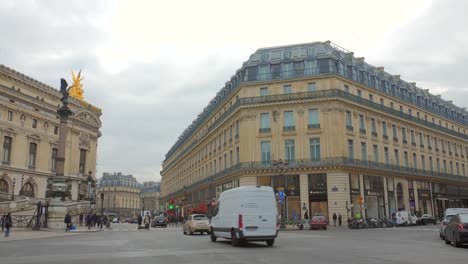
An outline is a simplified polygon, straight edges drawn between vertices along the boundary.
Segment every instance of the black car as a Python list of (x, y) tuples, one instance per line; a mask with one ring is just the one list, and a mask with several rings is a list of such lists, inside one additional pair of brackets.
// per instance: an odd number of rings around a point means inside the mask
[(458, 214), (450, 220), (445, 229), (445, 243), (450, 245), (453, 241), (455, 247), (459, 247), (464, 243), (468, 243), (468, 214)]
[(419, 225), (423, 225), (432, 224), (436, 225), (436, 219), (430, 215), (429, 214), (425, 214), (418, 218), (417, 223)]
[(152, 222), (152, 227), (156, 227), (158, 226), (163, 227), (167, 227), (168, 219), (166, 217), (162, 216), (158, 216), (154, 218)]

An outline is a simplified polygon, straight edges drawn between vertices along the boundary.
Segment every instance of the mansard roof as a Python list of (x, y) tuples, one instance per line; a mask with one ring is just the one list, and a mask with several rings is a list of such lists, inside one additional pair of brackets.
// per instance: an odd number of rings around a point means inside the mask
[[(353, 53), (329, 41), (323, 42), (316, 42), (261, 48), (257, 50), (243, 63), (241, 68), (231, 77), (197, 117), (183, 132), (179, 137), (176, 142), (166, 154), (166, 161), (181, 146), (182, 146), (199, 127), (214, 114), (219, 106), (225, 102), (241, 83), (261, 80), (259, 79), (249, 80), (245, 69), (273, 65), (279, 65), (283, 63), (308, 62), (324, 59), (331, 59), (335, 61), (351, 67), (360, 72), (365, 72), (387, 82), (391, 85), (398, 87), (416, 97), (418, 96), (439, 107), (453, 111), (465, 117), (468, 115), (467, 109), (456, 106), (450, 101), (443, 100), (439, 95), (434, 95), (428, 92), (428, 90), (417, 87), (415, 83), (409, 83), (401, 79), (399, 75), (393, 75), (385, 71), (383, 67), (376, 67), (366, 63), (364, 57), (355, 57)], [(330, 72), (327, 74), (333, 73), (345, 77), (338, 70), (335, 72)], [(318, 75), (321, 73), (312, 72), (309, 76)], [(276, 79), (289, 79), (292, 77), (282, 77)], [(447, 118), (451, 118), (450, 115), (445, 115), (438, 113)], [(457, 123), (461, 120), (454, 119)], [(466, 119), (464, 119), (464, 125), (466, 125)]]

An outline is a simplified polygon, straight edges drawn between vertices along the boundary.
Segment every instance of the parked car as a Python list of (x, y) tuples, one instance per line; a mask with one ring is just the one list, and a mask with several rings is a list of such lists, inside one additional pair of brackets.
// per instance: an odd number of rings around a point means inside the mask
[(210, 227), (209, 220), (206, 215), (202, 214), (193, 214), (188, 216), (183, 225), (183, 234), (187, 234), (188, 232), (191, 236), (195, 232), (200, 232), (198, 233), (202, 234), (205, 232), (210, 235)]
[(327, 230), (327, 221), (325, 217), (326, 216), (320, 215), (315, 215), (317, 216), (313, 216), (310, 222), (310, 230), (320, 229)]
[(215, 207), (211, 221), (211, 241), (215, 242), (219, 236), (220, 237), (231, 239), (232, 245), (237, 246), (244, 241), (265, 241), (268, 246), (272, 246), (278, 234), (277, 225), (278, 214), (275, 195), (272, 187), (266, 186), (244, 186), (224, 191), (220, 196), (216, 207)]
[(436, 219), (431, 215), (427, 214), (423, 214), (419, 219), (418, 217), (417, 224), (422, 225), (428, 225), (426, 224), (431, 223), (435, 225), (436, 225)]
[(418, 220), (418, 218), (411, 212), (404, 211), (400, 211), (396, 213), (396, 224), (399, 225), (407, 226), (408, 225), (416, 225)]
[(445, 243), (450, 245), (453, 241), (453, 243), (455, 247), (459, 247), (464, 243), (468, 243), (468, 214), (459, 214), (454, 216), (453, 216), (449, 223), (447, 225), (445, 229)]
[(468, 213), (468, 208), (449, 208), (445, 210), (444, 214), (439, 227), (439, 235), (442, 240), (445, 240), (445, 229), (447, 225), (455, 215), (459, 214), (463, 214)]
[(158, 216), (154, 217), (154, 218), (152, 222), (152, 227), (156, 227), (160, 226), (161, 227), (165, 227), (166, 229), (168, 222), (168, 218), (163, 216)]

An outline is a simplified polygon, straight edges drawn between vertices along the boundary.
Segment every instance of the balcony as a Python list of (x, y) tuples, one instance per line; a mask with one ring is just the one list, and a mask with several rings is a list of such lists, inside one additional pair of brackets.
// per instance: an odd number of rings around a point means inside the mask
[(393, 142), (398, 143), (398, 138), (397, 137), (393, 137)]
[(354, 130), (353, 126), (351, 126), (347, 125), (346, 127), (347, 131), (352, 131), (350, 132), (354, 131)]
[(412, 142), (411, 145), (416, 147), (417, 144), (414, 142)]
[(271, 128), (260, 128), (259, 131), (259, 133), (271, 133)]
[(432, 147), (430, 146), (428, 146), (428, 150), (432, 150)]
[(29, 165), (28, 168), (30, 170), (35, 170), (35, 166)]
[(452, 155), (452, 153), (453, 152), (449, 151), (449, 155)]
[(442, 153), (445, 154), (446, 154), (446, 150), (442, 150)]
[(388, 135), (383, 135), (383, 139), (385, 140), (388, 140)]
[(236, 134), (235, 137), (235, 139), (239, 139), (239, 134)]
[(2, 161), (2, 165), (6, 165), (9, 166), (10, 165), (10, 161)]
[(316, 129), (320, 128), (320, 124), (308, 124), (308, 128), (311, 129)]
[(232, 140), (232, 136), (229, 140), (230, 145), (231, 144), (233, 139)]
[(373, 137), (377, 137), (378, 136), (377, 132), (371, 132), (371, 133)]
[(407, 144), (407, 140), (405, 139), (403, 139), (402, 142), (403, 144)]
[(420, 148), (423, 149), (424, 149), (424, 145), (420, 144)]
[(283, 126), (283, 131), (288, 132), (290, 132), (295, 131), (295, 126)]
[(438, 152), (439, 152), (439, 148), (435, 148), (435, 151)]
[(364, 129), (359, 129), (360, 134), (366, 135), (364, 134), (366, 134), (366, 130)]

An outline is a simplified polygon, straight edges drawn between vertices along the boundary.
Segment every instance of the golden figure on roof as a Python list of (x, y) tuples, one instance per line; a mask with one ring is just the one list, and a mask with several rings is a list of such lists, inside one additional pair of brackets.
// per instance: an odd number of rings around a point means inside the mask
[(81, 69), (76, 77), (73, 71), (71, 71), (73, 80), (73, 85), (70, 87), (69, 94), (72, 97), (81, 100), (85, 99), (84, 98), (83, 96), (84, 92), (82, 88), (81, 80), (83, 80), (83, 77), (81, 77)]

